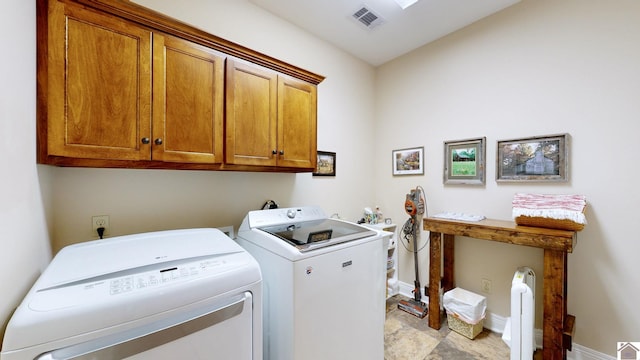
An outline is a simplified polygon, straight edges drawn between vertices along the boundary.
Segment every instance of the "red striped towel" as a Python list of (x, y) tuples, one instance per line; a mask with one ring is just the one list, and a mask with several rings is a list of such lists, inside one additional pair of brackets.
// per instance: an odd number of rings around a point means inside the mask
[(586, 197), (583, 195), (556, 195), (534, 194), (516, 193), (512, 202), (513, 210), (513, 218), (520, 216), (542, 217), (563, 220), (571, 220), (582, 225), (586, 223), (586, 219), (584, 215), (584, 210), (586, 206)]

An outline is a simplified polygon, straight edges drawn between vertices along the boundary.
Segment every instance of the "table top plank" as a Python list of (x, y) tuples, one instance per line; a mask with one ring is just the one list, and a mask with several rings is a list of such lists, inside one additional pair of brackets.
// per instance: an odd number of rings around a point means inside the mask
[(545, 249), (562, 251), (571, 253), (576, 243), (576, 231), (524, 226), (518, 225), (513, 221), (490, 219), (486, 219), (479, 221), (466, 221), (428, 217), (423, 219), (423, 229), (429, 231), (493, 241), (541, 248)]

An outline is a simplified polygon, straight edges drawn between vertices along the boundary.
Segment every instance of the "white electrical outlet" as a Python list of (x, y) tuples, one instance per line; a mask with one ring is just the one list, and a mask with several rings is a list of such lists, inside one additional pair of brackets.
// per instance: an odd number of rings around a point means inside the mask
[(103, 236), (109, 233), (109, 216), (107, 215), (100, 215), (98, 216), (92, 216), (92, 232), (95, 236), (97, 233), (97, 229), (101, 227), (105, 229), (104, 230)]
[(481, 291), (487, 294), (491, 294), (492, 284), (491, 280), (487, 279), (481, 279)]

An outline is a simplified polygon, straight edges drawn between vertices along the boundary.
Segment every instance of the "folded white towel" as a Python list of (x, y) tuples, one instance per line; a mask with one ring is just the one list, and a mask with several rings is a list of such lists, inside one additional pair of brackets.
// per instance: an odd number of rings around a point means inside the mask
[(444, 212), (435, 215), (432, 217), (439, 218), (466, 221), (480, 221), (486, 218), (482, 215), (478, 215), (461, 213), (448, 212)]
[(570, 220), (579, 224), (586, 224), (586, 218), (584, 214), (584, 210), (586, 205), (586, 197), (583, 195), (556, 195), (534, 194), (528, 194), (516, 193), (512, 203), (513, 208), (512, 215), (514, 219), (519, 216), (540, 217), (561, 220)]

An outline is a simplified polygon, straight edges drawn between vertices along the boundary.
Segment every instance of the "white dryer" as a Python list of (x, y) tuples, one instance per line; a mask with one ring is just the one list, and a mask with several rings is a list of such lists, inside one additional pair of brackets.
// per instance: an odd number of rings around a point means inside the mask
[(262, 358), (262, 275), (258, 264), (253, 257), (218, 229), (191, 229), (155, 232), (117, 237), (67, 246), (58, 253), (31, 289), (8, 323), (0, 356), (2, 360), (42, 359), (238, 359), (257, 360)]

